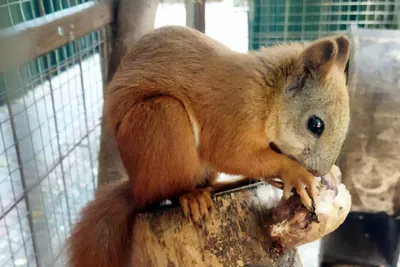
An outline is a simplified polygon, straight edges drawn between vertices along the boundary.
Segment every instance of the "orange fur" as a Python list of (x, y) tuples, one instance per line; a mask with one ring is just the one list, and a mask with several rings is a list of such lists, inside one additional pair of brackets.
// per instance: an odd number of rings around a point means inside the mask
[[(332, 165), (347, 130), (348, 105), (343, 69), (348, 57), (348, 40), (344, 37), (323, 39), (309, 45), (295, 44), (273, 47), (246, 54), (236, 53), (218, 42), (192, 29), (173, 26), (158, 29), (140, 39), (125, 56), (109, 87), (105, 105), (110, 124), (115, 133), (121, 157), (129, 177), (129, 181), (99, 192), (94, 201), (85, 208), (71, 238), (70, 257), (71, 267), (110, 267), (121, 266), (123, 255), (129, 251), (129, 228), (134, 213), (153, 203), (167, 198), (178, 197), (194, 190), (199, 186), (217, 186), (215, 179), (217, 173), (239, 174), (252, 178), (268, 178), (281, 177), (284, 183), (284, 196), (288, 198), (292, 187), (296, 188), (306, 206), (310, 208), (312, 199), (316, 193), (316, 181), (307, 169), (322, 175), (328, 163), (323, 163), (309, 151), (323, 149), (318, 145), (323, 142)], [(292, 115), (303, 106), (305, 110), (311, 104), (319, 107), (317, 112), (328, 113), (327, 121), (331, 122), (330, 133), (318, 140), (302, 129), (303, 125)], [(290, 144), (290, 138), (304, 146), (300, 153)], [(270, 142), (277, 142), (282, 150), (282, 155), (270, 148)], [(284, 131), (281, 121), (300, 131)], [(300, 90), (304, 87), (311, 92), (328, 88), (314, 96)], [(288, 89), (292, 85), (302, 84), (294, 93)], [(345, 121), (340, 125), (332, 114), (336, 114)], [(310, 68), (312, 77), (304, 72), (304, 68)], [(295, 93), (301, 95), (300, 99), (295, 98)], [(199, 190), (195, 195), (203, 195)]]
[(129, 240), (132, 222), (133, 222), (134, 202), (130, 190), (130, 185), (128, 181), (123, 181), (112, 185), (106, 186), (96, 193), (96, 200), (88, 204), (82, 211), (81, 217), (73, 231), (70, 240), (68, 244), (69, 248), (69, 262), (68, 266), (75, 267), (89, 267), (87, 266), (99, 267), (124, 266), (123, 264), (128, 260), (127, 249), (129, 246)]

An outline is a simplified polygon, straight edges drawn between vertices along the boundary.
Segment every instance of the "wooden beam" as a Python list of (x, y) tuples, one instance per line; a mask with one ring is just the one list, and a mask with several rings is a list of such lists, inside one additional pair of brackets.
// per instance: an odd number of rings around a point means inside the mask
[(0, 72), (4, 72), (24, 64), (31, 60), (36, 58), (85, 35), (113, 21), (113, 7), (112, 2), (105, 2), (96, 4), (92, 2), (86, 3), (47, 15), (43, 17), (22, 23), (6, 29), (0, 30)]

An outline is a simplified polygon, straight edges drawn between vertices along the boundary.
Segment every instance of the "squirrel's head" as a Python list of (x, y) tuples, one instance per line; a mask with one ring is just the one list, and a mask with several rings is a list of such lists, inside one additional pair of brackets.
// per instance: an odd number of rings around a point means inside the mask
[(350, 55), (350, 40), (344, 36), (333, 37), (320, 39), (304, 47), (294, 61), (293, 68), (289, 73), (282, 88), (283, 92), (280, 99), (277, 112), (277, 124), (276, 135), (270, 147), (278, 149), (284, 154), (296, 160), (316, 176), (324, 175), (329, 172), (339, 154), (347, 133), (350, 118), (349, 103), (349, 97), (346, 82), (345, 69)]

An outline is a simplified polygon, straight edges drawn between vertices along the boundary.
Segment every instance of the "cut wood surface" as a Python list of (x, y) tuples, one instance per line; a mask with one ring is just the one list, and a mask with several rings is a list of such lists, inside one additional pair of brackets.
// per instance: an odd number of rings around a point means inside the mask
[(268, 222), (268, 204), (261, 194), (260, 187), (267, 186), (263, 182), (254, 185), (215, 195), (215, 209), (210, 217), (203, 222), (201, 226), (195, 224), (190, 220), (185, 218), (179, 207), (166, 207), (155, 211), (138, 214), (134, 224), (131, 266), (142, 266), (155, 267), (164, 266), (173, 267), (184, 266), (197, 267), (208, 266), (212, 267), (227, 266), (256, 266), (260, 267), (265, 266), (298, 267), (302, 266), (297, 253), (296, 249), (289, 249), (284, 254), (274, 250), (267, 234), (266, 226)]

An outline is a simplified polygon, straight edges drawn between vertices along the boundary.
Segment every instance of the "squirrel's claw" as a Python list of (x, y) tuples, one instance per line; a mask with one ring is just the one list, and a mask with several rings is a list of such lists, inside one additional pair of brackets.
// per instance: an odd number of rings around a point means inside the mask
[(210, 186), (205, 188), (198, 188), (191, 192), (181, 196), (180, 199), (181, 208), (186, 218), (190, 216), (195, 223), (199, 223), (202, 218), (208, 216), (210, 210), (214, 210), (214, 203), (212, 199), (210, 194), (213, 190)]
[(310, 211), (314, 211), (313, 203), (313, 199), (315, 199), (318, 193), (317, 182), (316, 178), (312, 174), (307, 173), (306, 175), (293, 174), (289, 176), (281, 177), (284, 183), (283, 192), (283, 199), (286, 200), (290, 197), (292, 189), (295, 188), (297, 193), (301, 198), (303, 205)]

